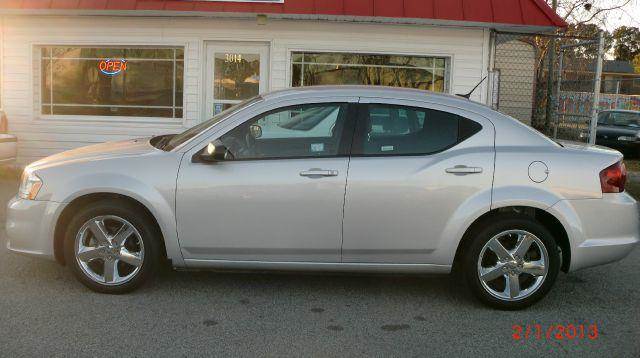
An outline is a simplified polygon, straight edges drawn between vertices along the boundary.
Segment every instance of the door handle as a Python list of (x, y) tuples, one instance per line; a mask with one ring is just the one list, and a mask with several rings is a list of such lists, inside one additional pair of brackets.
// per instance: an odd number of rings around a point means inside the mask
[(483, 169), (480, 167), (470, 167), (463, 165), (458, 165), (456, 166), (451, 168), (447, 168), (445, 171), (450, 174), (460, 175), (477, 174), (482, 173)]
[(336, 170), (327, 170), (312, 168), (314, 169), (308, 169), (310, 170), (299, 172), (300, 176), (313, 178), (316, 177), (333, 177), (338, 176), (339, 172)]

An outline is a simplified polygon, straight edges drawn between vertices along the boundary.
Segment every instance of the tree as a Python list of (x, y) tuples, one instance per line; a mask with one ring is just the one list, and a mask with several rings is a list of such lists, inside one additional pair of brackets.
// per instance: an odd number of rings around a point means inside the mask
[[(557, 0), (558, 6), (557, 12), (568, 22), (574, 24), (594, 23), (598, 25), (605, 25), (608, 17), (612, 10), (616, 10), (626, 7), (632, 0)], [(551, 5), (554, 0), (546, 0), (547, 3)]]
[[(590, 38), (595, 38), (599, 29), (606, 27), (607, 19), (611, 11), (626, 7), (632, 0), (545, 0), (550, 6), (555, 2), (557, 6), (556, 12), (571, 26), (561, 32), (572, 41), (571, 36)], [(537, 36), (534, 40), (537, 50), (537, 84), (547, 83), (548, 72), (545, 63), (549, 58), (548, 53), (551, 47), (557, 53), (560, 45), (567, 44), (560, 41), (556, 41), (544, 36)], [(551, 95), (546, 93), (544, 86), (536, 86), (535, 101), (538, 104), (531, 124), (542, 132), (551, 130), (549, 114), (552, 105), (550, 101)], [(574, 49), (574, 57), (592, 57), (582, 49)], [(612, 42), (610, 34), (605, 33), (605, 50), (610, 47)], [(550, 81), (555, 80), (551, 77)]]
[(621, 26), (613, 32), (613, 37), (615, 41), (614, 50), (614, 55), (616, 60), (629, 61), (633, 61), (640, 53), (640, 29), (636, 27)]

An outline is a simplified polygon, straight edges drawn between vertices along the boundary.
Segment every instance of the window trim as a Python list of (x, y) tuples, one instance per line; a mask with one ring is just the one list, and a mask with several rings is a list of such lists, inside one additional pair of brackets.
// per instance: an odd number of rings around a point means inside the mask
[[(114, 123), (135, 123), (161, 125), (166, 126), (166, 130), (183, 129), (187, 119), (187, 72), (189, 43), (185, 42), (165, 43), (136, 43), (80, 41), (76, 41), (48, 43), (35, 42), (31, 43), (31, 61), (34, 65), (34, 71), (30, 77), (30, 81), (34, 90), (33, 103), (34, 122), (48, 123), (75, 122), (81, 122), (101, 124)], [(42, 49), (47, 47), (53, 48), (58, 47), (103, 48), (137, 48), (160, 49), (182, 49), (184, 54), (182, 59), (175, 60), (183, 62), (183, 72), (182, 117), (129, 116), (76, 115), (70, 114), (43, 114), (42, 109), (43, 104), (42, 99), (43, 90), (42, 85), (42, 64), (43, 60)], [(137, 59), (134, 61), (151, 61), (154, 59)], [(159, 59), (157, 60), (171, 61), (175, 64), (174, 59)], [(166, 106), (166, 108), (172, 108), (175, 113), (175, 106)], [(176, 98), (174, 94), (173, 105)], [(174, 84), (174, 93), (176, 89)]]
[(372, 55), (401, 56), (430, 57), (431, 58), (444, 58), (445, 60), (444, 76), (445, 84), (445, 90), (438, 93), (448, 94), (452, 94), (452, 89), (454, 84), (452, 75), (455, 62), (455, 57), (453, 53), (431, 53), (409, 52), (400, 50), (396, 51), (390, 50), (354, 50), (336, 46), (333, 48), (324, 48), (320, 49), (314, 48), (300, 48), (296, 47), (292, 48), (287, 48), (287, 57), (286, 82), (289, 87), (293, 87), (293, 67), (294, 63), (293, 58), (293, 54), (298, 52), (313, 53), (341, 53), (345, 54)]
[[(344, 102), (306, 102), (304, 103), (288, 105), (269, 110), (256, 115), (240, 123), (213, 140), (211, 141), (219, 141), (224, 136), (239, 127), (274, 113), (280, 112), (288, 109), (303, 106), (325, 105), (328, 106), (332, 105), (345, 106), (346, 110), (344, 124), (342, 127), (342, 134), (338, 146), (337, 154), (333, 155), (311, 156), (277, 157), (236, 159), (221, 162), (223, 163), (246, 162), (254, 162), (274, 160), (298, 160), (319, 159), (342, 158), (349, 158), (353, 148), (353, 143), (357, 122), (357, 117), (358, 103)], [(196, 151), (194, 158), (206, 148), (206, 146)]]
[[(362, 102), (357, 105), (357, 121), (352, 142), (351, 158), (383, 158), (406, 157), (426, 157), (441, 153), (453, 148), (463, 143), (473, 137), (484, 129), (484, 125), (477, 121), (452, 112), (432, 108), (384, 102)], [(440, 150), (426, 153), (411, 153), (389, 154), (364, 154), (364, 139), (367, 126), (366, 124), (369, 117), (369, 106), (382, 106), (397, 107), (416, 110), (427, 111), (437, 111), (446, 113), (475, 122), (480, 126), (480, 130), (468, 137), (444, 148)]]

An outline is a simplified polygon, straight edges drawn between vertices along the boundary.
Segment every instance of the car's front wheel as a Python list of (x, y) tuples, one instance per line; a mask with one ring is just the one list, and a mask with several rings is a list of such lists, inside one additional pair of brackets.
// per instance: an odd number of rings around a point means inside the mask
[(106, 200), (90, 204), (82, 208), (70, 221), (65, 235), (65, 255), (67, 263), (80, 281), (89, 288), (97, 292), (117, 294), (129, 292), (137, 288), (150, 279), (158, 265), (160, 249), (157, 231), (150, 219), (134, 206), (126, 202), (111, 200)]
[(505, 215), (496, 218), (484, 226), (472, 240), (464, 255), (464, 272), (468, 283), (473, 292), (482, 302), (496, 308), (508, 310), (522, 309), (532, 305), (546, 295), (553, 285), (559, 272), (560, 264), (560, 255), (554, 238), (546, 228), (534, 219), (525, 216)]

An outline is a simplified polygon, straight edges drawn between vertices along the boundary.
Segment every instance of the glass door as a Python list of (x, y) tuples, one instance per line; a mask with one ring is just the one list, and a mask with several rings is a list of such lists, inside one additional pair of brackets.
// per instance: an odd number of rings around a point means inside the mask
[(238, 103), (255, 96), (267, 90), (268, 66), (268, 58), (269, 48), (268, 44), (255, 43), (239, 45), (230, 43), (220, 43), (216, 42), (207, 45), (206, 109), (207, 119)]

